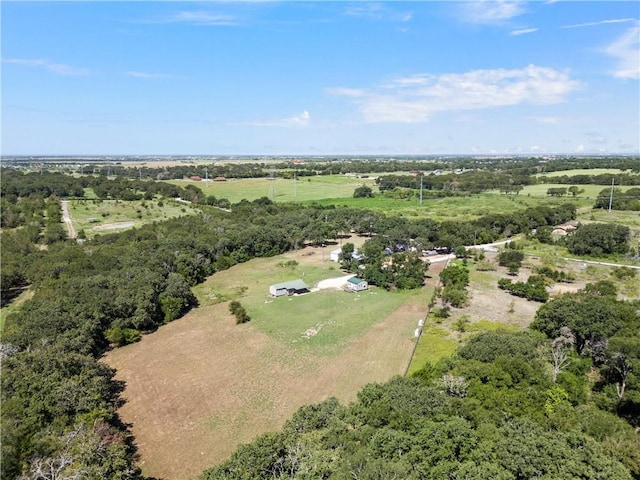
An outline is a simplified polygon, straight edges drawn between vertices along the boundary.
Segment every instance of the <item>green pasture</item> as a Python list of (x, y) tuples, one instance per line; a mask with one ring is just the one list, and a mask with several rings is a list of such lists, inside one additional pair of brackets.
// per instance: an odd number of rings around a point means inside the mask
[(424, 290), (391, 292), (374, 287), (361, 293), (347, 293), (340, 290), (328, 289), (295, 296), (270, 297), (268, 285), (302, 278), (311, 288), (320, 280), (343, 276), (343, 272), (335, 268), (336, 263), (327, 261), (320, 266), (301, 264), (293, 268), (279, 265), (288, 257), (280, 256), (273, 258), (255, 259), (212, 276), (203, 284), (193, 289), (202, 305), (235, 299), (244, 306), (251, 318), (252, 325), (283, 343), (307, 353), (332, 356), (339, 354), (344, 346), (393, 313), (396, 309), (409, 302), (425, 305), (429, 292)]
[(405, 302), (418, 300), (420, 292), (390, 292), (373, 287), (363, 292), (350, 294), (339, 290), (324, 290), (301, 296), (270, 298), (266, 295), (253, 296), (243, 301), (256, 326), (261, 330), (276, 337), (283, 342), (315, 353), (332, 355), (340, 352), (342, 348), (359, 336), (365, 333), (368, 329), (388, 316)]
[(448, 357), (452, 355), (459, 345), (458, 341), (454, 340), (445, 329), (432, 325), (425, 325), (423, 332), (419, 340), (410, 366), (407, 373), (408, 376), (421, 369), (427, 362), (433, 364), (437, 363), (440, 359)]
[(88, 238), (103, 233), (111, 233), (124, 230), (123, 228), (109, 229), (100, 229), (100, 225), (132, 223), (131, 227), (138, 227), (144, 224), (167, 219), (183, 215), (189, 215), (199, 212), (189, 204), (184, 204), (171, 200), (164, 200), (161, 207), (156, 200), (125, 201), (113, 200), (77, 199), (69, 201), (68, 208), (74, 228), (78, 233), (83, 228)]
[(567, 202), (567, 199), (549, 198), (545, 198), (523, 195), (509, 195), (501, 194), (497, 193), (485, 193), (460, 197), (429, 198), (425, 197), (421, 206), (418, 198), (400, 199), (378, 196), (371, 198), (357, 198), (329, 199), (312, 202), (319, 205), (336, 205), (357, 208), (366, 208), (392, 216), (397, 215), (408, 217), (423, 218), (428, 217), (437, 221), (452, 220), (462, 221), (476, 219), (489, 213), (496, 214), (513, 213), (531, 207), (542, 205), (559, 205)]
[(355, 189), (364, 184), (372, 187), (377, 190), (373, 184), (375, 178), (359, 178), (342, 175), (334, 175), (332, 176), (325, 176), (303, 177), (295, 180), (278, 178), (271, 180), (266, 178), (232, 179), (223, 182), (180, 180), (168, 180), (167, 182), (183, 187), (187, 185), (195, 185), (208, 195), (212, 195), (218, 198), (227, 198), (231, 203), (236, 203), (244, 199), (251, 201), (263, 197), (269, 198), (276, 202), (302, 202), (334, 198), (351, 197)]

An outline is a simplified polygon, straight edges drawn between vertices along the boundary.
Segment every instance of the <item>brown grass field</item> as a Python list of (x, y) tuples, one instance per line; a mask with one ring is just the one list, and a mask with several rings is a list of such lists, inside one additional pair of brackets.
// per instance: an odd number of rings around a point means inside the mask
[[(345, 344), (334, 354), (302, 348), (267, 333), (253, 321), (243, 325), (236, 325), (226, 302), (199, 307), (180, 319), (143, 338), (141, 342), (108, 352), (104, 361), (118, 370), (117, 379), (125, 381), (124, 403), (119, 412), (123, 421), (132, 425), (140, 457), (140, 465), (145, 474), (173, 480), (193, 478), (203, 470), (227, 458), (239, 444), (248, 442), (261, 433), (278, 429), (302, 405), (316, 403), (333, 396), (344, 402), (353, 401), (358, 390), (368, 383), (385, 381), (394, 375), (404, 373), (414, 345), (413, 332), (418, 318), (424, 314), (427, 294), (410, 297), (389, 315), (375, 323)], [(323, 256), (318, 249), (308, 248), (285, 255), (287, 259), (322, 264)], [(259, 270), (264, 259), (257, 259), (237, 267)], [(232, 270), (213, 275), (208, 282), (225, 274), (233, 275)], [(327, 246), (325, 258), (333, 247)]]

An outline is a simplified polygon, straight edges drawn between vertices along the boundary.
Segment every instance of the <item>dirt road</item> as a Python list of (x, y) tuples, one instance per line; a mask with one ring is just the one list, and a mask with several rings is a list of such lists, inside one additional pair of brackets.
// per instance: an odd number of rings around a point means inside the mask
[(68, 209), (68, 205), (69, 201), (63, 199), (61, 202), (62, 215), (63, 221), (67, 228), (69, 238), (76, 238), (76, 234)]

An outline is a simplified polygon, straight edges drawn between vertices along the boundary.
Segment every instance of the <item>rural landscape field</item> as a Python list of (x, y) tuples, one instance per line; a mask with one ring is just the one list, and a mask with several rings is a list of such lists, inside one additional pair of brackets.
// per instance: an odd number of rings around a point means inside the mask
[(488, 0), (430, 1), (95, 1), (1, 2), (2, 81), (0, 139), (0, 480), (640, 480), (640, 17), (637, 2)]
[[(3, 336), (18, 345), (26, 341), (21, 329), (46, 332), (36, 319), (53, 307), (46, 306), (55, 275), (77, 293), (65, 311), (99, 300), (103, 305), (79, 323), (86, 330), (100, 310), (113, 318), (111, 326), (85, 344), (98, 351), (99, 364), (115, 369), (114, 382), (121, 388), (113, 415), (127, 426), (141, 474), (156, 478), (191, 479), (217, 464), (234, 461), (239, 446), (284, 428), (306, 406), (334, 400), (358, 408), (363, 388), (399, 377), (428, 379), (433, 372), (459, 361), (457, 352), (480, 335), (523, 335), (539, 320), (539, 306), (596, 288), (613, 288), (621, 305), (635, 305), (639, 297), (637, 247), (640, 230), (637, 211), (593, 207), (608, 188), (586, 184), (571, 195), (563, 184), (529, 184), (515, 194), (496, 191), (464, 192), (487, 174), (444, 172), (440, 176), (459, 179), (462, 191), (436, 197), (420, 185), (439, 178), (426, 172), (418, 184), (406, 171), (315, 176), (308, 181), (278, 178), (267, 170), (265, 179), (238, 178), (214, 184), (191, 178), (166, 182), (128, 180), (124, 169), (122, 176), (68, 175), (68, 168), (52, 166), (45, 183), (70, 192), (79, 181), (81, 196), (69, 197), (60, 204), (46, 203), (40, 248), (29, 253), (48, 260), (23, 271), (8, 259), (6, 250), (15, 250), (13, 237), (31, 230), (3, 228), (5, 251), (3, 273), (33, 277), (32, 285), (16, 286), (16, 296), (1, 309)], [(626, 253), (575, 254), (572, 225), (626, 229)], [(623, 175), (632, 185), (614, 190), (622, 198), (640, 176), (634, 169), (565, 169), (566, 175)], [(516, 231), (522, 212), (557, 216), (566, 227), (540, 225), (533, 230)], [(531, 285), (529, 278), (544, 278), (542, 299), (509, 293), (509, 285)], [(38, 215), (34, 197), (23, 197), (21, 211), (5, 210), (7, 222)], [(293, 295), (274, 296), (271, 286), (296, 280), (306, 283), (308, 291)], [(4, 172), (5, 190), (19, 189), (21, 180), (40, 177), (27, 169), (21, 173)], [(369, 280), (368, 289), (346, 292), (347, 279), (359, 276)], [(154, 308), (145, 283), (152, 281), (161, 292)], [(366, 255), (349, 259), (335, 254), (348, 246)], [(627, 375), (628, 402), (633, 402), (636, 380)], [(388, 189), (388, 182), (412, 181), (411, 186)], [(127, 272), (112, 281), (103, 276), (111, 270)], [(217, 478), (222, 470), (210, 470), (203, 478)], [(154, 264), (168, 273), (153, 277)], [(289, 189), (297, 195), (284, 198), (277, 193)], [(188, 166), (194, 174), (204, 167), (198, 163)], [(505, 231), (486, 230), (499, 222)], [(506, 256), (521, 258), (515, 267)], [(449, 279), (464, 278), (457, 287)], [(624, 165), (639, 166), (623, 158)], [(235, 214), (241, 223), (230, 222)]]

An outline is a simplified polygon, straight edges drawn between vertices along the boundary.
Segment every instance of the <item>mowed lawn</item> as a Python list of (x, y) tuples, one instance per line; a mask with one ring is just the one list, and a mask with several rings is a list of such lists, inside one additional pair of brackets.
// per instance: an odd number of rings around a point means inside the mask
[[(131, 423), (141, 457), (140, 464), (145, 474), (173, 480), (191, 478), (230, 455), (239, 443), (250, 442), (257, 434), (278, 429), (300, 406), (335, 397), (346, 403), (354, 400), (357, 392), (367, 383), (384, 381), (406, 370), (414, 344), (414, 330), (425, 311), (431, 289), (409, 292), (389, 292), (376, 288), (357, 294), (324, 290), (300, 296), (272, 298), (268, 295), (268, 284), (301, 278), (312, 287), (321, 279), (344, 276), (327, 257), (331, 247), (326, 247), (324, 258), (322, 249), (308, 248), (273, 258), (257, 259), (216, 274), (195, 289), (202, 305), (180, 319), (164, 326), (138, 343), (109, 352), (104, 360), (118, 370), (117, 378), (125, 382), (124, 404), (120, 411), (123, 422)], [(227, 307), (231, 299), (239, 300), (253, 320), (237, 326)], [(299, 263), (293, 268), (281, 265), (291, 259)]]

